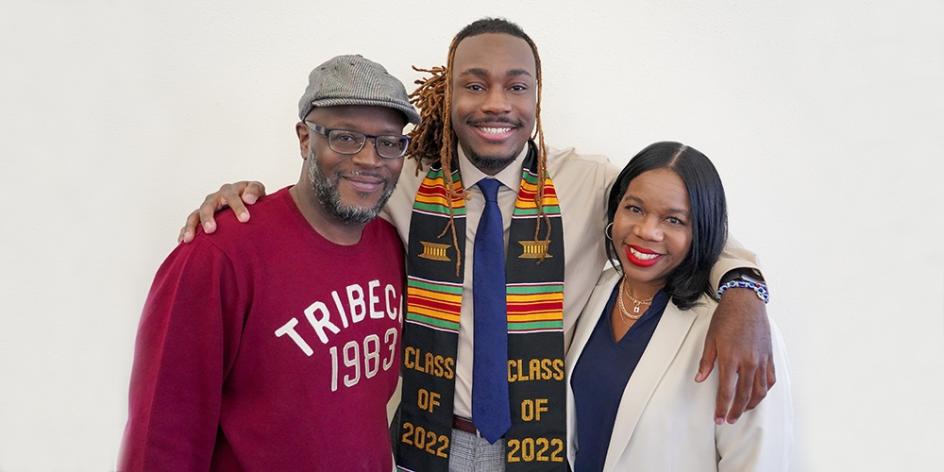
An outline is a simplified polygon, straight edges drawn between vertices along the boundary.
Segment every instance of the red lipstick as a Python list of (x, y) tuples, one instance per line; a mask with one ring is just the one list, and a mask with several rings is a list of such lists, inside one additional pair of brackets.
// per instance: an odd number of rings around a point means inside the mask
[[(661, 259), (662, 255), (652, 250), (634, 245), (627, 245), (624, 250), (627, 260), (634, 265), (641, 267), (649, 267), (654, 265)], [(633, 250), (639, 253), (649, 255), (656, 255), (656, 257), (649, 259), (650, 258), (644, 259), (640, 258), (633, 254)]]

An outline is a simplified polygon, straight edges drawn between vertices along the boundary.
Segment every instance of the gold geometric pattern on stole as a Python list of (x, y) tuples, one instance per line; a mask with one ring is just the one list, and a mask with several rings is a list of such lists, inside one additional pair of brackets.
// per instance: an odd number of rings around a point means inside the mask
[(435, 261), (443, 261), (448, 262), (451, 260), (447, 254), (447, 251), (451, 246), (447, 244), (435, 243), (425, 241), (421, 241), (423, 252), (417, 257)]
[(534, 240), (522, 240), (517, 242), (522, 246), (523, 253), (517, 257), (521, 259), (534, 259), (553, 258), (548, 252), (550, 241)]

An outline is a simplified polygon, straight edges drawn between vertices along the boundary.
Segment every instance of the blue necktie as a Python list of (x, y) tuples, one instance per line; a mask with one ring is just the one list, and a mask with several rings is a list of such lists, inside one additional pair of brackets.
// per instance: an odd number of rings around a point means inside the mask
[(507, 338), (505, 268), (502, 216), (497, 200), (497, 193), (501, 182), (487, 177), (477, 183), (485, 198), (485, 207), (478, 225), (474, 243), (473, 280), (474, 356), (473, 371), (472, 406), (473, 422), (484, 438), (493, 444), (502, 437), (511, 425), (508, 384), (507, 379), (508, 342)]

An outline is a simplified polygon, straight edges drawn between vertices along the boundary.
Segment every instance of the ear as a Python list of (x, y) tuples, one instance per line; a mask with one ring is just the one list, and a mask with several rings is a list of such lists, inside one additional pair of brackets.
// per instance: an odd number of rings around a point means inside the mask
[(310, 131), (307, 125), (302, 122), (298, 122), (295, 129), (299, 142), (299, 147), (301, 156), (303, 160), (306, 160), (310, 153), (309, 151), (310, 139)]

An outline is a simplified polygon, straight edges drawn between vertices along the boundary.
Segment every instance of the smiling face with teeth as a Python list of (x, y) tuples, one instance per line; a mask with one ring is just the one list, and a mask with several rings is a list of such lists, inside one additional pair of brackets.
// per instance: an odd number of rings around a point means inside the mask
[[(308, 123), (300, 122), (296, 126), (301, 154), (306, 161), (296, 190), (301, 196), (301, 209), (303, 213), (319, 215), (319, 220), (345, 225), (364, 225), (378, 214), (395, 188), (404, 159), (383, 159), (377, 155), (374, 141), (367, 141), (359, 152), (353, 155), (342, 155), (332, 150), (326, 137), (310, 131)], [(350, 106), (314, 108), (305, 119), (309, 122), (316, 123), (326, 128), (349, 130), (371, 135), (400, 135), (406, 123), (404, 115), (390, 108), (375, 106)]]
[(612, 236), (624, 275), (630, 282), (634, 296), (649, 297), (665, 285), (668, 277), (686, 258), (692, 246), (692, 227), (690, 221), (691, 212), (688, 193), (682, 179), (671, 169), (661, 168), (644, 172), (633, 179), (629, 184), (614, 215), (612, 230)]
[(707, 157), (696, 149), (678, 142), (665, 141), (651, 144), (635, 155), (617, 176), (607, 197), (607, 231), (605, 245), (608, 259), (624, 273), (631, 286), (638, 285), (643, 293), (633, 290), (631, 296), (647, 298), (646, 288), (653, 292), (663, 285), (677, 307), (686, 309), (696, 304), (703, 294), (713, 296), (715, 290), (709, 281), (712, 267), (718, 260), (727, 237), (727, 208), (723, 185), (715, 167)]
[(531, 135), (534, 126), (536, 107), (536, 67), (533, 53), (527, 42), (520, 38), (504, 33), (486, 33), (463, 39), (456, 48), (453, 65), (451, 112), (452, 126), (464, 153), (475, 166), (487, 174), (494, 175), (511, 163), (522, 150)]

